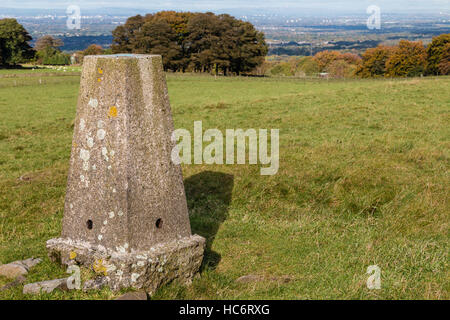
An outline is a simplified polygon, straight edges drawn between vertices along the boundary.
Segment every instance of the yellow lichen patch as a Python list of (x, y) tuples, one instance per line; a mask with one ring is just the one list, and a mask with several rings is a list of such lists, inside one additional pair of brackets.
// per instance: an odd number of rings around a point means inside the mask
[(106, 277), (107, 273), (107, 268), (104, 264), (103, 260), (101, 259), (99, 259), (95, 261), (93, 265), (93, 270), (97, 273), (103, 273)]
[(112, 117), (113, 118), (117, 117), (117, 108), (114, 106), (113, 106), (109, 109), (108, 116), (108, 117)]
[(69, 258), (72, 260), (76, 258), (77, 256), (76, 252), (72, 251), (73, 252), (70, 252)]

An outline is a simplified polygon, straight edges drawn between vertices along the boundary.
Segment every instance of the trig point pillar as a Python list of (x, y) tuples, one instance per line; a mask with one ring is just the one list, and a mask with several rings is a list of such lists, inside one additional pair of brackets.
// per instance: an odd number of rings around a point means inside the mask
[(74, 264), (84, 265), (103, 275), (113, 290), (130, 287), (143, 288), (152, 293), (160, 286), (175, 279), (188, 284), (199, 270), (203, 257), (205, 239), (191, 233), (188, 211), (180, 166), (171, 162), (173, 123), (161, 56), (125, 54), (121, 55), (87, 56), (84, 60), (73, 140), (61, 238), (49, 240), (47, 246), (51, 259), (67, 265)]

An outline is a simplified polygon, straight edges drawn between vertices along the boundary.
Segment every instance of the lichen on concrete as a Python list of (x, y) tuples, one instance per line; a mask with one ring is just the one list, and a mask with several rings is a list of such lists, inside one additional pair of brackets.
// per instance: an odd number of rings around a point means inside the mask
[[(92, 268), (95, 262), (99, 273), (108, 273), (110, 287), (148, 287), (151, 291), (155, 286), (151, 282), (160, 284), (178, 278), (191, 278), (199, 269), (203, 255), (204, 239), (197, 236), (192, 237), (182, 177), (181, 167), (171, 161), (173, 122), (161, 56), (152, 55), (112, 55), (108, 56), (88, 56), (84, 59), (74, 132), (61, 238), (47, 242), (51, 257), (66, 264), (72, 253), (73, 260)], [(135, 251), (150, 256), (153, 250), (160, 251), (160, 244), (165, 248), (164, 255), (151, 256), (154, 262), (136, 258)], [(108, 251), (112, 257), (104, 255)]]
[(78, 264), (89, 268), (99, 275), (104, 276), (107, 284), (112, 290), (119, 290), (125, 288), (145, 289), (149, 294), (153, 294), (160, 286), (176, 280), (183, 284), (189, 284), (198, 272), (202, 262), (205, 244), (205, 239), (199, 236), (192, 236), (181, 239), (159, 244), (144, 251), (134, 251), (128, 252), (111, 250), (99, 245), (93, 245), (87, 242), (64, 239), (52, 239), (47, 242), (47, 249), (51, 260), (66, 265)]

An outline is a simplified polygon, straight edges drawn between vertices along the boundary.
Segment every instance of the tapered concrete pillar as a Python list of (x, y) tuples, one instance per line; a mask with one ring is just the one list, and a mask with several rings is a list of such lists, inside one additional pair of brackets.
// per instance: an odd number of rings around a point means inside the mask
[(51, 258), (67, 265), (76, 263), (87, 266), (104, 275), (112, 289), (118, 289), (126, 287), (144, 288), (151, 294), (161, 285), (175, 279), (188, 283), (198, 271), (202, 261), (205, 241), (202, 237), (192, 236), (180, 165), (171, 162), (173, 124), (161, 56), (125, 54), (104, 56), (86, 56), (84, 60), (73, 140), (61, 238), (49, 240), (47, 246)]

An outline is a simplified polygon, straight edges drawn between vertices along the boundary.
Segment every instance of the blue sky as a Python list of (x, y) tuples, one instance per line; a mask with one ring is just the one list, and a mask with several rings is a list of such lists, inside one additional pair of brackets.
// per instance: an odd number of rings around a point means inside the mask
[(339, 0), (335, 1), (325, 0), (221, 0), (173, 0), (169, 1), (157, 0), (111, 0), (107, 1), (91, 0), (49, 1), (51, 0), (0, 0), (0, 7), (21, 8), (34, 8), (63, 9), (72, 4), (78, 5), (82, 8), (91, 9), (106, 7), (123, 7), (137, 9), (167, 9), (190, 10), (215, 10), (235, 8), (284, 8), (316, 10), (336, 11), (364, 11), (370, 4), (378, 5), (385, 12), (394, 12), (398, 13), (407, 12), (437, 12), (441, 11), (446, 12), (450, 12), (450, 0)]

